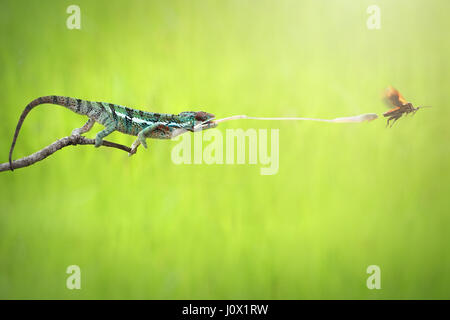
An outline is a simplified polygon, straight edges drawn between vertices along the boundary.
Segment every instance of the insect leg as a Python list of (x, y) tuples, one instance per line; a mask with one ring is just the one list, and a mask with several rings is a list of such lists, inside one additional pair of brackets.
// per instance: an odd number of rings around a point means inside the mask
[(80, 128), (77, 128), (72, 131), (72, 135), (79, 135), (83, 134), (87, 132), (92, 128), (96, 121), (90, 118), (89, 118), (87, 122)]
[(391, 123), (390, 128), (392, 128), (392, 127), (395, 123), (401, 116), (396, 116), (398, 117), (395, 117), (393, 122)]
[(389, 117), (387, 120), (386, 128), (390, 126), (389, 125), (390, 121), (394, 118), (393, 117)]

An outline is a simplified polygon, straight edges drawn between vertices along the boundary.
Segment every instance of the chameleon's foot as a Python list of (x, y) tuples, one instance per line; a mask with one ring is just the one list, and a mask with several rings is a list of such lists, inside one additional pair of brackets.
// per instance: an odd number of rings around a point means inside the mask
[(142, 143), (139, 141), (139, 137), (138, 139), (136, 139), (133, 143), (130, 148), (131, 148), (131, 150), (128, 154), (129, 157), (133, 155), (137, 152), (137, 150), (138, 146)]
[(82, 128), (76, 128), (78, 129), (74, 129), (71, 134), (71, 135), (75, 136), (79, 136), (81, 135), (81, 131), (80, 129)]
[(75, 136), (80, 136), (80, 135), (85, 133), (89, 131), (93, 126), (96, 120), (90, 119), (82, 126), (84, 127), (74, 129), (71, 134)]
[(129, 157), (133, 156), (137, 151), (137, 148), (133, 148), (135, 149), (131, 149), (131, 150), (128, 154)]
[(102, 144), (103, 139), (114, 131), (116, 130), (116, 126), (113, 124), (108, 124), (105, 129), (101, 131), (98, 133), (97, 134), (95, 138), (95, 147), (97, 148), (101, 146)]
[(97, 148), (101, 146), (102, 145), (102, 141), (103, 139), (98, 137), (98, 135), (95, 139), (95, 147)]

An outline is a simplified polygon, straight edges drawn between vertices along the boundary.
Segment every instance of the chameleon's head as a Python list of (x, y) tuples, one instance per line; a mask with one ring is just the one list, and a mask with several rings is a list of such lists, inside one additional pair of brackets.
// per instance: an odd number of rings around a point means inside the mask
[(185, 123), (189, 123), (189, 128), (185, 128), (187, 129), (196, 130), (203, 130), (216, 127), (217, 125), (214, 121), (215, 116), (213, 114), (202, 111), (190, 111), (188, 112), (183, 112), (179, 114), (180, 120)]

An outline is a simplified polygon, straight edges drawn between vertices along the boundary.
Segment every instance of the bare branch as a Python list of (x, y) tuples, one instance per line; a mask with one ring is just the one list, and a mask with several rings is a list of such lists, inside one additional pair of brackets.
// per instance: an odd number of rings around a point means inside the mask
[[(17, 160), (13, 160), (13, 168), (16, 169), (26, 167), (31, 165), (46, 158), (62, 148), (72, 145), (74, 146), (79, 145), (95, 145), (95, 139), (89, 139), (83, 136), (79, 135), (72, 135), (60, 139), (51, 144), (44, 148), (30, 155)], [(131, 148), (123, 145), (103, 140), (102, 146), (120, 149), (126, 152), (131, 153)], [(10, 166), (9, 162), (0, 164), (0, 172), (10, 170)]]

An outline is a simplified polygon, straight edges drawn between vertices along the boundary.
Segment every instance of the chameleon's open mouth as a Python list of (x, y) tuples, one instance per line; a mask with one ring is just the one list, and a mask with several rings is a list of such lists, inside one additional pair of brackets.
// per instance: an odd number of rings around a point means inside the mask
[(213, 119), (210, 119), (206, 121), (203, 122), (202, 125), (206, 124), (211, 125), (211, 124), (215, 124), (215, 118), (211, 118)]
[(192, 131), (196, 131), (205, 130), (211, 128), (213, 128), (217, 126), (217, 124), (215, 120), (215, 118), (211, 118), (198, 124), (194, 126), (194, 130)]

